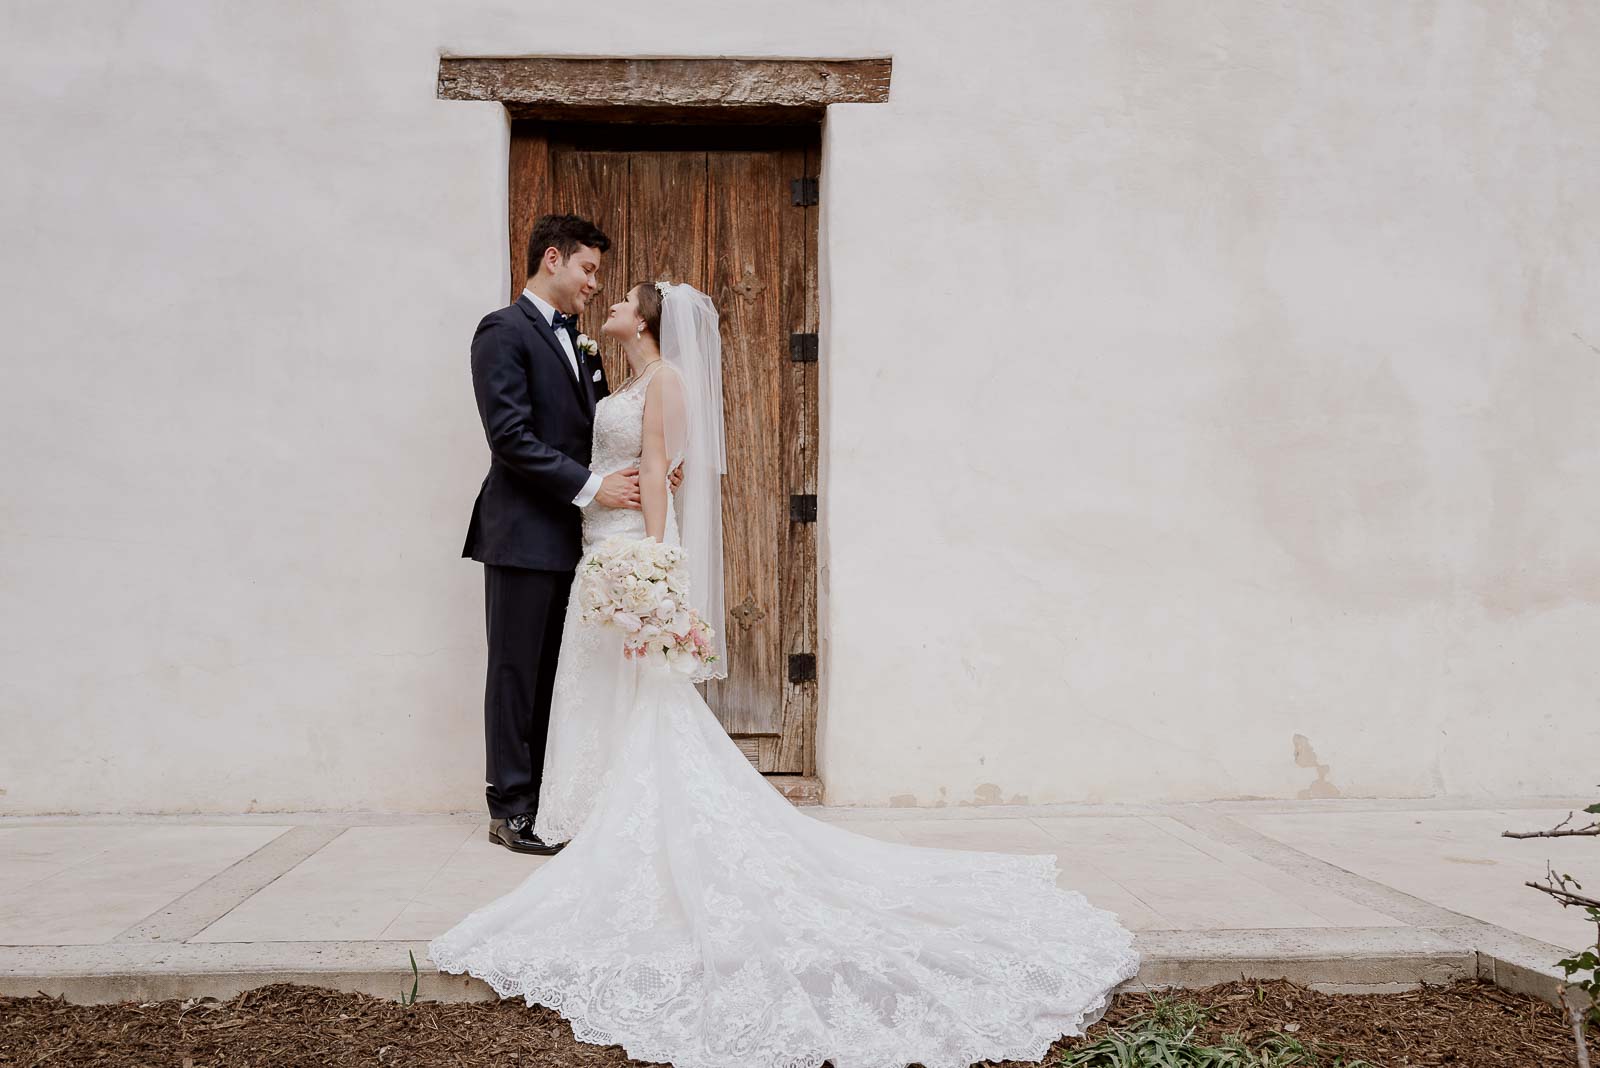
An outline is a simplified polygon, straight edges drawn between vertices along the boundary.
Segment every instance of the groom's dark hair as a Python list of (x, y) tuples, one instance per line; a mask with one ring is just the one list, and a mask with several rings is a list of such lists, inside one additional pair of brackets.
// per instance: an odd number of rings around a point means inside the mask
[(587, 219), (572, 214), (547, 214), (536, 219), (530, 235), (527, 258), (527, 276), (531, 277), (537, 274), (546, 249), (555, 247), (564, 263), (581, 245), (594, 248), (603, 253), (609, 250), (611, 241), (600, 229)]

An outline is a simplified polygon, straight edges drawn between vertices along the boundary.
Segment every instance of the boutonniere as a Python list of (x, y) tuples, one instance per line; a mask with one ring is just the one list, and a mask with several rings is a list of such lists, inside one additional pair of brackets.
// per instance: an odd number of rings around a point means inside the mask
[(597, 355), (599, 351), (598, 343), (584, 334), (580, 333), (577, 337), (576, 342), (576, 348), (582, 353), (587, 356), (592, 357)]

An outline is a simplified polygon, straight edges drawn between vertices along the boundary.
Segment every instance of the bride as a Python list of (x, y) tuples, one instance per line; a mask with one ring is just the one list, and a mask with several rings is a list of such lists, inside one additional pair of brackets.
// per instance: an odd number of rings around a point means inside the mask
[[(569, 843), (516, 888), (468, 916), (428, 946), (440, 971), (474, 974), (499, 992), (558, 1010), (583, 1042), (621, 1045), (630, 1057), (692, 1068), (904, 1068), (964, 1068), (980, 1060), (1039, 1060), (1056, 1038), (1081, 1032), (1104, 1012), (1113, 988), (1138, 970), (1131, 936), (1111, 914), (1056, 886), (1056, 858), (927, 848), (870, 839), (805, 815), (774, 791), (729, 738), (693, 683), (724, 674), (720, 477), (724, 470), (718, 317), (710, 299), (690, 286), (642, 282), (611, 310), (602, 332), (622, 340), (635, 375), (596, 408), (592, 470), (601, 474), (639, 464), (642, 510), (587, 507), (582, 517), (585, 554), (616, 536), (680, 544), (691, 571), (691, 605), (716, 631), (719, 658), (684, 674), (660, 658), (626, 659), (619, 630), (579, 622), (582, 596), (571, 597), (560, 655), (535, 832), (546, 841)], [(681, 459), (686, 474), (676, 495), (668, 491), (667, 475)]]

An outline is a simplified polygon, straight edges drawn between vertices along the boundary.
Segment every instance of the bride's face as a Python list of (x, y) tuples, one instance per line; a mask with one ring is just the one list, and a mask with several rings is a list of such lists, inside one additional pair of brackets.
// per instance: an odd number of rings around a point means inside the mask
[(611, 306), (606, 319), (601, 328), (601, 334), (621, 341), (625, 341), (635, 337), (643, 323), (638, 307), (637, 287), (630, 289), (623, 300)]

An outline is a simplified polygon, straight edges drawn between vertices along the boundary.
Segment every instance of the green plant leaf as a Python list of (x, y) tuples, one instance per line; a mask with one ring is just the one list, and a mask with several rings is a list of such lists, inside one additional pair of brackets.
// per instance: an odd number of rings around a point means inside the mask
[(408, 955), (413, 975), (413, 986), (409, 995), (402, 993), (400, 1001), (402, 1005), (411, 1006), (416, 1003), (418, 995), (420, 977), (414, 951), (408, 949)]

